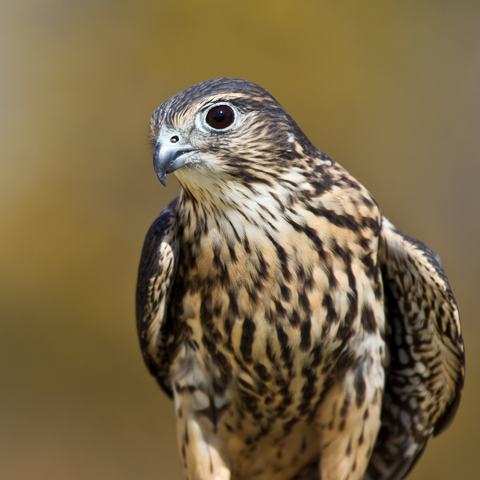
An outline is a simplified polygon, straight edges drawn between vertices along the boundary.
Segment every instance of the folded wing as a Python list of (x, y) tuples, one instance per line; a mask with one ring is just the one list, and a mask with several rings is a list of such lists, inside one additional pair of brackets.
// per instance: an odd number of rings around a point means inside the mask
[(430, 436), (439, 434), (450, 425), (459, 405), (464, 376), (464, 351), (458, 309), (447, 279), (437, 256), (423, 243), (404, 234), (384, 218), (379, 245), (379, 259), (384, 283), (386, 318), (390, 356), (390, 365), (386, 382), (382, 415), (382, 426), (364, 479), (379, 480), (400, 480), (404, 478), (421, 454)]
[(172, 398), (172, 391), (168, 379), (170, 362), (168, 352), (168, 339), (170, 328), (170, 319), (168, 313), (169, 298), (172, 286), (175, 279), (179, 247), (176, 235), (175, 208), (177, 202), (175, 201), (165, 208), (149, 229), (143, 247), (139, 268), (136, 295), (136, 308), (137, 330), (144, 360), (151, 374), (155, 376), (162, 389)]

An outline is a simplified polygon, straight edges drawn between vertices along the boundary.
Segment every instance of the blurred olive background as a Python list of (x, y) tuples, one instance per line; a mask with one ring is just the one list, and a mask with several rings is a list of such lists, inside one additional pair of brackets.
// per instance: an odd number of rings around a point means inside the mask
[(480, 1), (342, 1), (310, 0), (224, 1), (2, 0), (0, 4), (0, 283), (0, 478), (10, 479), (181, 479), (174, 429), (172, 405), (149, 376), (140, 356), (134, 324), (134, 293), (139, 256), (146, 230), (164, 205), (179, 193), (179, 185), (172, 175), (164, 189), (155, 177), (146, 133), (152, 111), (172, 95), (196, 83), (220, 76), (245, 78), (263, 85), (281, 102), (315, 144), (354, 174), (374, 195), (388, 218), (407, 233), (421, 239), (440, 255), (461, 309), (468, 359), (467, 380), (463, 401), (453, 426), (430, 444), (410, 479), (478, 479), (480, 470), (480, 368), (478, 308), (479, 293), (480, 121)]

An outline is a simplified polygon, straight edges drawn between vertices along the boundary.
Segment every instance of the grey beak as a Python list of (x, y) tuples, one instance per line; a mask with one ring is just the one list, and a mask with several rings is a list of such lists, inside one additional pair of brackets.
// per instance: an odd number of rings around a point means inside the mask
[(158, 142), (155, 146), (153, 154), (153, 160), (154, 168), (158, 178), (165, 187), (166, 185), (166, 174), (173, 172), (184, 165), (188, 157), (181, 155), (193, 151), (193, 149), (189, 144), (188, 146), (169, 143)]

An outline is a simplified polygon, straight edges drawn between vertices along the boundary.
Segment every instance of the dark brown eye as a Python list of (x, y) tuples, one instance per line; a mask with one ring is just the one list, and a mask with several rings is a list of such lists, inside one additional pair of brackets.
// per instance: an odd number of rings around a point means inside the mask
[(212, 127), (216, 129), (223, 129), (229, 126), (233, 123), (234, 119), (234, 113), (232, 108), (226, 105), (220, 105), (214, 107), (208, 111), (206, 118), (207, 123)]

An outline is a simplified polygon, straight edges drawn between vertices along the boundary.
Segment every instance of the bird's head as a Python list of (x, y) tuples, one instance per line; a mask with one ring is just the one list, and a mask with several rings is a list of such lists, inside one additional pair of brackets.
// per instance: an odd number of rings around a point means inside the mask
[(248, 184), (259, 182), (267, 182), (272, 175), (279, 176), (300, 164), (303, 159), (316, 150), (294, 121), (268, 92), (256, 84), (243, 80), (227, 78), (219, 78), (195, 85), (176, 95), (157, 108), (151, 119), (150, 133), (154, 146), (154, 168), (162, 184), (166, 186), (166, 174), (174, 172), (184, 186), (200, 185), (207, 188), (214, 182), (237, 181)]

